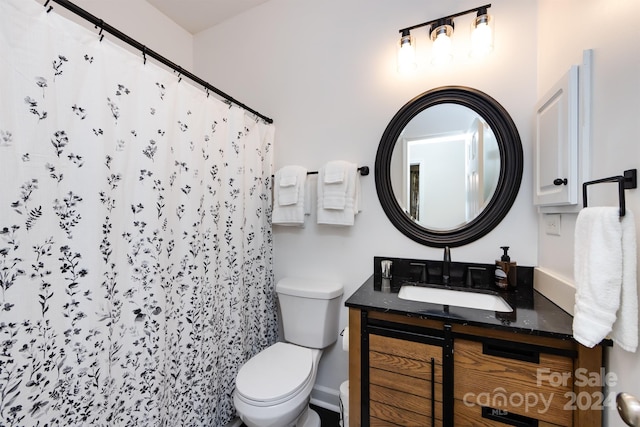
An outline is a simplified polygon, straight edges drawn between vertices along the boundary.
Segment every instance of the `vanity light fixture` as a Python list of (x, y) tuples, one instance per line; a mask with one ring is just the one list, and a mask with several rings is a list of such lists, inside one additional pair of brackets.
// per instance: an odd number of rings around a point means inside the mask
[(412, 30), (430, 25), (429, 36), (432, 42), (432, 62), (435, 66), (449, 63), (452, 58), (451, 50), (454, 27), (453, 19), (471, 13), (478, 13), (471, 25), (471, 49), (470, 56), (474, 58), (481, 58), (493, 50), (493, 32), (494, 19), (486, 12), (492, 5), (488, 4), (482, 6), (398, 30), (401, 36), (398, 46), (398, 70), (403, 71), (416, 69), (415, 46), (415, 38), (410, 34)]

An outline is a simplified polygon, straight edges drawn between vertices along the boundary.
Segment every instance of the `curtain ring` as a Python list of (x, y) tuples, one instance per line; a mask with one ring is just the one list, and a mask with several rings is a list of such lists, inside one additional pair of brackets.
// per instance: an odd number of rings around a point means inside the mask
[(146, 55), (147, 47), (145, 46), (144, 45), (142, 50), (143, 60), (143, 65), (146, 65), (147, 58)]

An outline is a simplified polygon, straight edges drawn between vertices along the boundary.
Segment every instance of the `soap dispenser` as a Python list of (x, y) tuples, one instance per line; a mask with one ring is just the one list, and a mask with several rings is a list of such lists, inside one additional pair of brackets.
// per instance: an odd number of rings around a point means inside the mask
[(517, 272), (517, 268), (516, 263), (511, 261), (508, 252), (509, 247), (507, 246), (500, 247), (504, 252), (500, 259), (495, 261), (495, 285), (504, 290), (516, 288), (517, 280), (516, 274)]

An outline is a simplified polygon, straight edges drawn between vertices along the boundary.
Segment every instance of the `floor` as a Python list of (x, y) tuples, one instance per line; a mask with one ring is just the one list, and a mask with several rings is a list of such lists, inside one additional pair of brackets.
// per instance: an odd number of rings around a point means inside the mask
[[(314, 405), (309, 406), (318, 413), (321, 419), (321, 427), (339, 427), (340, 414)], [(241, 427), (246, 427), (243, 423)]]
[(338, 427), (340, 419), (340, 414), (314, 405), (309, 406), (314, 410), (320, 415), (321, 421), (321, 427)]

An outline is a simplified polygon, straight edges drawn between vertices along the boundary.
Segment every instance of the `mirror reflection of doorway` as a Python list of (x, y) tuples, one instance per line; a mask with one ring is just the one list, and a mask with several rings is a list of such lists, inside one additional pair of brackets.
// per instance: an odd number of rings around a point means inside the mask
[(421, 112), (407, 124), (396, 141), (389, 168), (393, 191), (399, 204), (408, 218), (415, 223), (430, 230), (439, 231), (454, 230), (472, 222), (485, 210), (496, 189), (501, 169), (501, 160), (496, 137), (484, 119), (471, 109), (458, 105), (447, 105), (439, 104)]
[(409, 185), (410, 203), (409, 215), (413, 220), (418, 221), (420, 220), (420, 211), (419, 207), (420, 203), (420, 164), (411, 164), (410, 167)]
[(412, 220), (427, 228), (434, 230), (454, 229), (472, 221), (483, 211), (495, 191), (499, 175), (500, 159), (495, 135), (484, 121), (475, 117), (471, 124), (463, 131), (425, 135), (410, 139), (402, 137), (399, 141), (402, 146), (403, 160), (398, 170), (404, 178), (403, 188), (398, 192), (404, 201), (405, 211)]
[[(465, 210), (466, 198), (465, 151), (468, 134), (458, 132), (453, 134), (443, 135), (431, 135), (418, 139), (406, 141), (407, 145), (407, 154), (405, 170), (409, 170), (408, 195), (410, 216), (421, 224), (428, 224), (429, 229), (440, 230), (454, 228), (465, 222)], [(414, 165), (418, 167), (418, 185), (412, 185)], [(417, 217), (413, 217), (412, 203), (416, 204)]]

